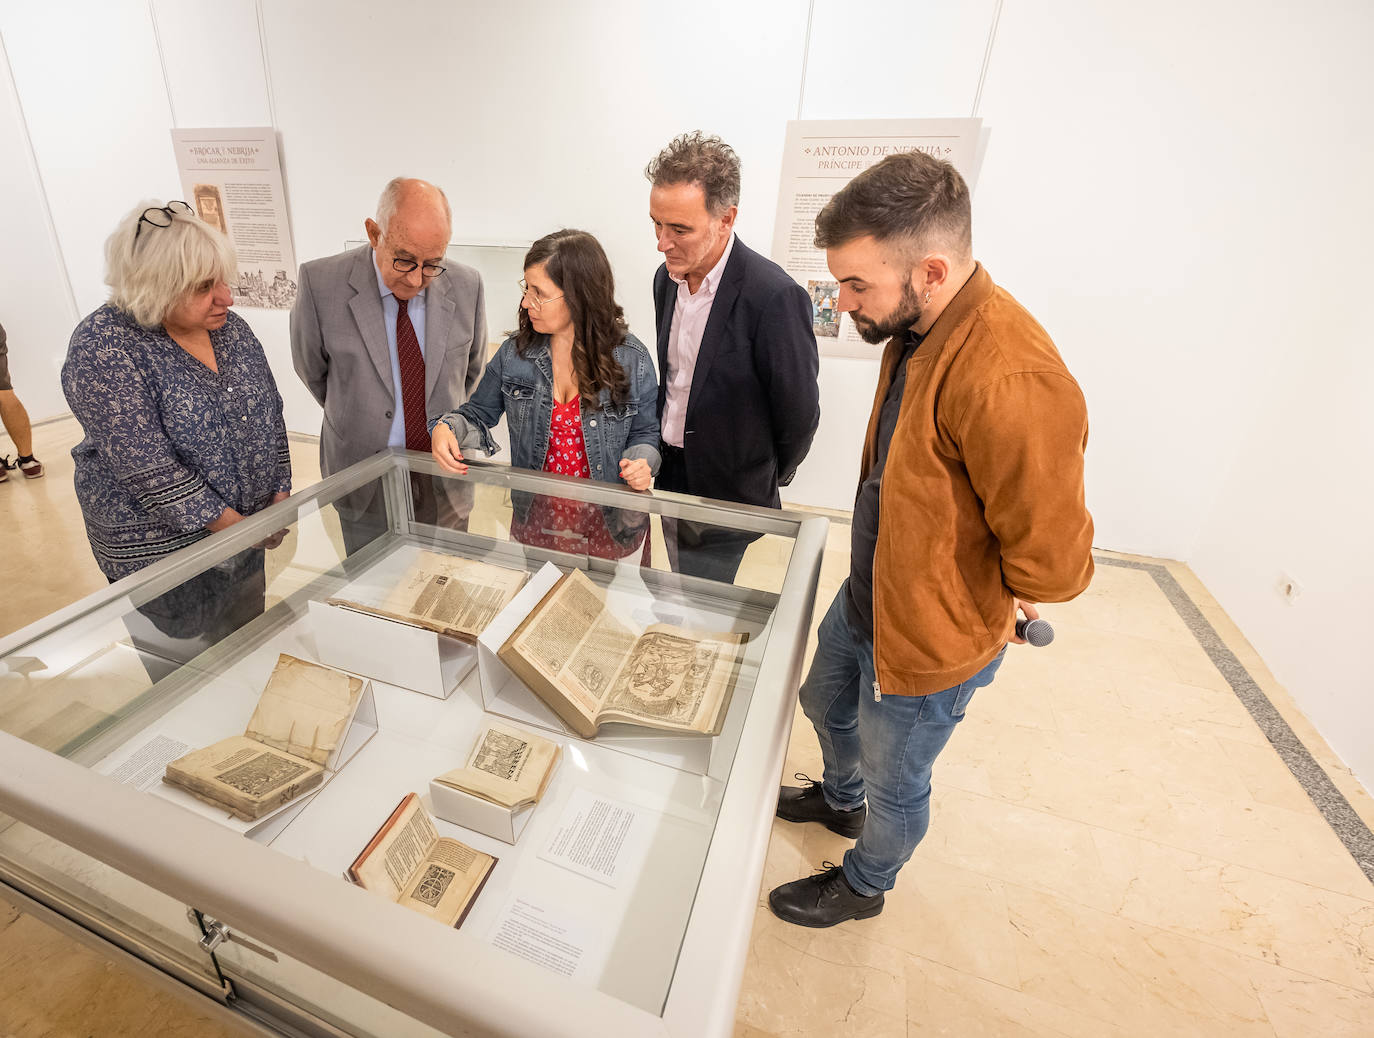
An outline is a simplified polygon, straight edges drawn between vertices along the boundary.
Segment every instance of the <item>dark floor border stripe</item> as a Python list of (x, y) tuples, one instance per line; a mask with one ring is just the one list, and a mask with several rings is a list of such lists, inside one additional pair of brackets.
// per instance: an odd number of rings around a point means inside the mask
[(1289, 769), (1369, 880), (1374, 884), (1374, 834), (1327, 774), (1171, 573), (1162, 565), (1095, 555), (1096, 564), (1143, 571), (1151, 576)]

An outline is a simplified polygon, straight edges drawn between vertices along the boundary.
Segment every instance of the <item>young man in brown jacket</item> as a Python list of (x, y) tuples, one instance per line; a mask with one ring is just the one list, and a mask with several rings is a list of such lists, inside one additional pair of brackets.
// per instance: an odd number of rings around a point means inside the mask
[(870, 344), (887, 343), (864, 450), (851, 534), (851, 574), (820, 625), (818, 649), (799, 696), (816, 729), (825, 763), (822, 782), (781, 789), (777, 815), (787, 820), (818, 822), (857, 841), (839, 867), (775, 888), (770, 907), (783, 920), (816, 928), (875, 915), (928, 826), (932, 766), (977, 690), (991, 683), (1015, 632), (1017, 610), (1034, 619), (1036, 602), (1068, 601), (1086, 588), (1093, 572), (1091, 518), (1085, 507), (1082, 468), (1088, 425), (1083, 395), (1044, 329), (972, 259), (969, 192), (953, 166), (917, 152), (891, 156), (856, 177), (816, 218), (816, 241), (839, 285), (839, 305)]

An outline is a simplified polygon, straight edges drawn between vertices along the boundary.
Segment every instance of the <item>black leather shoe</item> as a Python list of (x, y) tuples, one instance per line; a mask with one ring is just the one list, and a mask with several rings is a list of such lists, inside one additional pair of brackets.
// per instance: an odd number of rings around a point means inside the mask
[(866, 807), (862, 805), (851, 810), (841, 811), (831, 808), (824, 799), (821, 783), (812, 781), (805, 774), (796, 773), (794, 777), (806, 783), (800, 787), (782, 785), (776, 813), (778, 817), (795, 822), (820, 822), (833, 832), (850, 839), (856, 839), (861, 835), (866, 819)]
[(885, 895), (881, 892), (872, 896), (859, 895), (850, 887), (841, 867), (828, 862), (823, 862), (824, 872), (779, 886), (769, 893), (770, 908), (780, 919), (798, 925), (816, 928), (828, 927), (847, 920), (868, 918), (878, 915), (883, 910)]

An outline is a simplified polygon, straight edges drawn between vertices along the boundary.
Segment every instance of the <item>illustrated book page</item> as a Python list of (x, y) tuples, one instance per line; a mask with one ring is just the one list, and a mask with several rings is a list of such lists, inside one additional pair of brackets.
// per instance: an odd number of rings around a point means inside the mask
[(698, 634), (668, 625), (652, 625), (639, 635), (609, 611), (603, 592), (578, 569), (561, 577), (500, 649), (498, 655), (561, 718), (583, 737), (592, 738), (601, 722), (615, 721), (687, 733), (718, 734), (734, 687), (747, 634)]
[(435, 780), (440, 783), (511, 809), (537, 802), (542, 796), (552, 775), (560, 753), (560, 745), (548, 739), (495, 721), (488, 721), (480, 733), (464, 767), (447, 772)]
[(244, 734), (266, 745), (324, 765), (345, 734), (357, 708), (365, 684), (362, 678), (281, 653)]
[(274, 749), (240, 734), (223, 740), (209, 747), (193, 751), (167, 764), (163, 781), (181, 788), (202, 800), (223, 808), (244, 821), (253, 821), (320, 785), (324, 775), (324, 768), (313, 761)]
[(518, 592), (528, 578), (528, 573), (474, 560), (422, 550), (380, 604), (364, 603), (342, 598), (330, 598), (328, 602), (403, 622), (473, 643), (490, 622)]
[(166, 766), (163, 781), (184, 789), (203, 800), (224, 808), (245, 822), (255, 820), (322, 784), (328, 763), (352, 722), (365, 687), (363, 679), (283, 653), (279, 656), (243, 735), (234, 736), (176, 759)]
[(460, 927), (498, 859), (478, 851), (452, 838), (440, 837), (417, 794), (409, 792), (344, 874), (351, 882), (449, 926)]

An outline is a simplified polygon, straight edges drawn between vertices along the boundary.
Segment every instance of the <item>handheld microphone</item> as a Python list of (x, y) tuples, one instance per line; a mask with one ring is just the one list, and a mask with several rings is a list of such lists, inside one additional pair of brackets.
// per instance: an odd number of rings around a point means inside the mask
[(1055, 633), (1053, 627), (1048, 621), (1039, 618), (1031, 619), (1021, 618), (1016, 620), (1015, 631), (1017, 636), (1024, 639), (1030, 645), (1034, 647), (1043, 647), (1049, 645), (1054, 639)]

